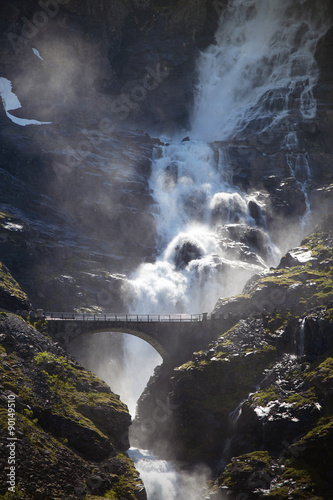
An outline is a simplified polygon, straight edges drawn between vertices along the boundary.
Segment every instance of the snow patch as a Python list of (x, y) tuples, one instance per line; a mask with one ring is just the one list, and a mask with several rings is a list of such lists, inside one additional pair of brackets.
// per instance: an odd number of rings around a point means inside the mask
[(305, 263), (311, 260), (312, 260), (312, 252), (313, 251), (302, 248), (297, 248), (297, 249), (289, 251), (290, 255), (296, 260), (300, 263)]
[(49, 124), (52, 122), (41, 122), (36, 120), (26, 119), (19, 118), (12, 115), (9, 111), (13, 111), (22, 107), (20, 102), (16, 95), (12, 92), (12, 85), (11, 81), (3, 77), (0, 77), (0, 94), (7, 117), (13, 122), (18, 125), (22, 126), (31, 125), (36, 125)]
[(3, 227), (4, 229), (17, 232), (20, 232), (24, 230), (24, 226), (19, 224), (16, 224), (8, 222), (3, 225)]
[(41, 60), (44, 61), (43, 57), (41, 56), (39, 51), (35, 48), (32, 48), (33, 53)]

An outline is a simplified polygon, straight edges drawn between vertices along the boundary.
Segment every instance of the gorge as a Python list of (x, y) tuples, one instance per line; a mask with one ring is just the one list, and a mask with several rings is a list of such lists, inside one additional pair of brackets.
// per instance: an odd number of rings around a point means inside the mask
[[(332, 479), (332, 223), (332, 38), (333, 13), (330, 1), (290, 0), (169, 1), (34, 2), (6, 0), (1, 23), (0, 88), (4, 109), (0, 117), (1, 154), (0, 259), (7, 267), (1, 267), (2, 347), (3, 351), (2, 410), (9, 390), (17, 396), (21, 438), (27, 451), (32, 446), (35, 465), (48, 432), (53, 438), (45, 483), (35, 470), (21, 478), (22, 498), (145, 498), (143, 487), (127, 456), (129, 419), (125, 405), (101, 382), (83, 370), (78, 361), (102, 378), (130, 408), (133, 417), (138, 397), (137, 414), (130, 429), (131, 443), (141, 448), (128, 451), (142, 473), (149, 500), (287, 498), (330, 498)], [(129, 336), (102, 334), (79, 338), (68, 348), (74, 359), (45, 336), (45, 324), (30, 315), (30, 300), (34, 308), (84, 313), (187, 314), (207, 313), (216, 326), (215, 339), (187, 359), (163, 362), (151, 347)], [(165, 482), (148, 490), (155, 454)], [(52, 471), (61, 453), (68, 463), (58, 482)], [(43, 332), (36, 334), (10, 313), (19, 311)], [(0, 494), (8, 498), (6, 483), (2, 481)], [(35, 431), (37, 444), (25, 439)], [(45, 382), (38, 386), (34, 368)]]

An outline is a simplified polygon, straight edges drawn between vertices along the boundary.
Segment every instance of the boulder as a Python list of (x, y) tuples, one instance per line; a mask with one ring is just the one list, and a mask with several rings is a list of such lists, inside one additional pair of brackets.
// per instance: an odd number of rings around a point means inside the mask
[(194, 241), (186, 240), (180, 244), (176, 246), (175, 250), (175, 254), (174, 261), (177, 268), (182, 269), (186, 267), (192, 260), (196, 260), (202, 258), (202, 250)]

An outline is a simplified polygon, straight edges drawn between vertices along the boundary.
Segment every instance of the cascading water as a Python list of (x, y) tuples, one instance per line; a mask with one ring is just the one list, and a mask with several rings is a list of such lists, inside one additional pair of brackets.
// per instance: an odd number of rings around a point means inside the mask
[[(142, 264), (129, 280), (124, 293), (132, 309), (139, 313), (167, 313), (180, 312), (195, 313), (211, 310), (219, 297), (239, 292), (250, 275), (278, 261), (279, 251), (271, 240), (267, 230), (265, 197), (261, 193), (245, 191), (233, 184), (230, 160), (223, 144), (209, 144), (215, 141), (243, 141), (251, 134), (277, 133), (281, 138), (280, 147), (285, 154), (290, 173), (301, 186), (305, 196), (310, 176), (310, 167), (307, 155), (297, 152), (298, 144), (297, 133), (299, 121), (315, 118), (316, 106), (313, 91), (318, 75), (314, 54), (317, 41), (326, 31), (324, 6), (305, 0), (230, 0), (221, 18), (214, 45), (201, 54), (198, 64), (198, 79), (189, 140), (182, 141), (180, 137), (167, 140), (168, 144), (155, 151), (150, 187), (156, 202), (156, 223), (158, 235), (158, 257), (154, 263)], [(138, 469), (146, 462), (141, 455), (136, 461)], [(161, 489), (158, 497), (152, 492), (150, 499), (165, 497)], [(179, 498), (179, 492), (164, 498)], [(180, 498), (190, 498), (185, 492)]]
[[(174, 140), (156, 152), (150, 186), (157, 204), (156, 222), (159, 238), (159, 256), (154, 264), (143, 264), (131, 278), (128, 297), (134, 311), (148, 313), (199, 312), (211, 309), (219, 296), (225, 296), (239, 292), (251, 274), (277, 262), (280, 253), (270, 240), (265, 227), (265, 204), (253, 193), (246, 193), (231, 183), (227, 154), (220, 154), (218, 161), (209, 142), (244, 138), (250, 132), (258, 134), (281, 127), (285, 133), (280, 147), (285, 150), (290, 171), (305, 192), (309, 178), (308, 156), (294, 153), (297, 142), (296, 126), (298, 121), (313, 118), (316, 112), (316, 104), (312, 90), (318, 76), (314, 53), (317, 41), (327, 30), (323, 10), (303, 0), (231, 0), (223, 15), (216, 36), (216, 43), (200, 55), (198, 66), (198, 82), (189, 141)], [(254, 227), (260, 234), (255, 241), (261, 240), (266, 252), (258, 245), (249, 244), (247, 236)], [(260, 219), (254, 217), (250, 201)], [(237, 223), (239, 230), (229, 227)]]
[(301, 115), (304, 120), (314, 118), (316, 113), (316, 102), (313, 95), (313, 88), (318, 78), (318, 69), (313, 55), (318, 40), (327, 30), (324, 8), (319, 6), (317, 2), (301, 0), (234, 0), (229, 2), (216, 35), (216, 44), (208, 48), (201, 56), (199, 63), (199, 81), (193, 115), (191, 136), (209, 142), (216, 140), (230, 139), (247, 133), (251, 124), (257, 133), (272, 127), (288, 119), (289, 125), (291, 119)]
[[(133, 310), (148, 313), (166, 313), (200, 311), (209, 310), (221, 294), (228, 295), (237, 292), (247, 278), (266, 267), (264, 259), (248, 252), (242, 260), (239, 256), (246, 244), (235, 245), (231, 253), (226, 229), (237, 223), (245, 241), (247, 231), (255, 228), (256, 222), (251, 213), (250, 207), (253, 202), (260, 212), (260, 202), (255, 193), (247, 195), (223, 180), (223, 172), (217, 169), (213, 151), (209, 145), (200, 141), (177, 143), (162, 148), (161, 156), (155, 159), (153, 172), (150, 185), (158, 202), (158, 210), (156, 220), (159, 236), (160, 256), (155, 263), (142, 265), (133, 276), (130, 282), (132, 292)], [(263, 238), (266, 245), (265, 256), (269, 263), (273, 263), (276, 250), (267, 236), (258, 228), (258, 239)], [(233, 282), (228, 283), (227, 275), (233, 272)], [(218, 222), (224, 223), (224, 228)]]

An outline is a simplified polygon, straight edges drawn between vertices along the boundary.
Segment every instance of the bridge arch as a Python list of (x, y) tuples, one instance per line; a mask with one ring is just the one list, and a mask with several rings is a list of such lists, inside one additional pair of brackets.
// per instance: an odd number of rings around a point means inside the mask
[(128, 334), (134, 336), (143, 340), (153, 347), (162, 358), (164, 360), (168, 359), (168, 354), (165, 348), (153, 337), (147, 333), (143, 331), (137, 330), (135, 328), (131, 328), (123, 327), (119, 326), (118, 328), (106, 328), (108, 327), (91, 329), (90, 331), (80, 333), (65, 340), (66, 347), (70, 343), (78, 338), (86, 336), (93, 334), (104, 333), (115, 333)]

